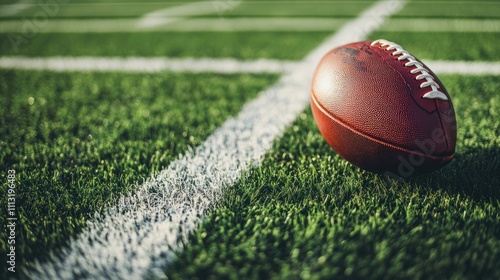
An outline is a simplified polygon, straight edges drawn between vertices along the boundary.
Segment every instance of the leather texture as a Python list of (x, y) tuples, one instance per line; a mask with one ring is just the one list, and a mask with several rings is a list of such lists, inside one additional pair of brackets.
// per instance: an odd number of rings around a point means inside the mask
[(454, 155), (456, 139), (456, 125), (455, 114), (451, 99), (443, 85), (432, 71), (424, 65), (440, 87), (439, 90), (447, 96), (448, 100), (422, 98), (424, 94), (430, 91), (430, 87), (419, 88), (424, 80), (416, 80), (417, 74), (409, 73), (416, 66), (405, 66), (406, 60), (400, 60), (389, 51), (379, 45), (370, 46), (371, 42), (358, 42), (336, 48), (327, 53), (320, 62), (313, 78), (311, 96), (311, 105), (316, 122), (321, 133), (336, 152), (350, 162), (364, 169), (381, 173), (388, 171), (402, 173), (403, 166), (409, 163), (414, 170), (411, 175), (422, 173), (436, 169), (449, 162)]

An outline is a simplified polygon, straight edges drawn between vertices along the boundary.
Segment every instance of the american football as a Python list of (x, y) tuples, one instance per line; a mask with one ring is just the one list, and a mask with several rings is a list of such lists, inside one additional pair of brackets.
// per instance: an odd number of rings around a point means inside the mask
[(380, 39), (370, 42), (359, 42), (337, 47), (326, 54), (319, 64), (313, 78), (311, 96), (311, 105), (314, 117), (321, 133), (332, 148), (342, 157), (355, 165), (367, 170), (379, 173), (390, 172), (401, 177), (407, 177), (437, 169), (451, 161), (454, 155), (456, 139), (456, 123), (454, 109), (449, 95), (437, 76), (425, 65), (400, 46), (395, 43)]

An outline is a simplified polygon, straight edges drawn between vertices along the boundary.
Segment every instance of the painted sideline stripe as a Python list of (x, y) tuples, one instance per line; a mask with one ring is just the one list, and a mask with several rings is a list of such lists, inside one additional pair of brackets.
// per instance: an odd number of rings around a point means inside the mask
[(338, 29), (349, 20), (342, 18), (308, 18), (278, 17), (250, 18), (241, 17), (239, 18), (197, 18), (187, 19), (160, 27), (168, 31), (189, 32), (216, 31), (219, 32), (234, 32), (257, 31), (285, 31), (292, 32), (315, 31), (330, 31)]
[(500, 75), (500, 62), (480, 62), (458, 61), (436, 61), (424, 60), (424, 63), (433, 71), (439, 74), (452, 74), (475, 75)]
[(223, 196), (224, 188), (233, 184), (239, 179), (243, 171), (260, 164), (264, 155), (272, 146), (274, 139), (283, 133), (284, 129), (308, 106), (310, 81), (313, 70), (322, 56), (333, 47), (354, 41), (363, 40), (367, 34), (378, 28), (384, 19), (401, 8), (404, 2), (388, 0), (376, 3), (354, 20), (347, 24), (313, 51), (275, 84), (262, 92), (256, 99), (246, 104), (237, 116), (228, 120), (199, 146), (172, 162), (168, 168), (157, 174), (138, 187), (137, 191), (121, 198), (116, 205), (109, 207), (102, 215), (96, 214), (82, 233), (48, 263), (33, 262), (36, 271), (27, 276), (34, 279), (72, 279), (76, 278), (97, 279), (105, 278), (118, 279), (159, 278), (164, 277), (163, 269), (174, 260), (174, 252), (182, 249), (190, 232), (198, 226), (203, 216), (218, 203)]
[[(60, 19), (54, 18), (46, 22), (41, 26), (35, 26), (37, 31), (41, 33), (50, 33), (54, 32), (67, 33), (97, 33), (120, 32), (145, 32), (160, 31), (183, 32), (195, 32), (208, 31), (225, 32), (248, 31), (288, 31), (292, 32), (315, 31), (331, 31), (339, 28), (347, 21), (346, 19), (324, 18), (301, 18), (281, 17), (275, 18), (271, 17), (267, 18), (195, 18), (187, 19), (182, 17), (170, 16), (168, 20), (160, 17), (156, 17), (137, 19)], [(0, 26), (0, 33), (25, 33), (25, 29), (32, 33), (33, 26), (28, 22), (20, 20), (2, 20)]]
[(182, 5), (171, 7), (159, 10), (149, 13), (143, 16), (137, 23), (137, 27), (142, 28), (149, 28), (164, 25), (181, 20), (186, 17), (191, 16), (195, 16), (219, 13), (232, 9), (239, 5), (242, 1), (228, 1), (226, 5), (215, 5), (215, 2), (209, 1), (205, 1), (203, 2), (195, 2), (189, 3)]
[(262, 59), (251, 61), (243, 61), (227, 58), (222, 59), (200, 58), (187, 58), (183, 59), (165, 58), (141, 58), (137, 57), (123, 58), (81, 57), (61, 57), (41, 58), (17, 57), (0, 57), (0, 68), (15, 69), (38, 70), (45, 70), (66, 72), (67, 71), (112, 71), (135, 72), (158, 72), (163, 71), (186, 72), (238, 73), (278, 73), (287, 71), (297, 65), (297, 62)]
[(12, 16), (17, 14), (23, 11), (24, 10), (34, 6), (33, 2), (35, 1), (31, 0), (19, 0), (21, 1), (17, 1), (17, 3), (5, 5), (0, 6), (0, 17), (8, 16)]
[[(103, 33), (110, 32), (136, 32), (159, 31), (184, 32), (200, 32), (205, 31), (228, 32), (263, 31), (286, 31), (293, 32), (316, 31), (331, 31), (340, 28), (347, 20), (343, 18), (313, 18), (273, 17), (251, 18), (246, 17), (230, 18), (185, 18), (178, 15), (169, 15), (168, 18), (156, 17), (149, 17), (138, 19), (62, 19), (53, 18), (36, 28), (37, 32)], [(500, 20), (492, 19), (397, 19), (388, 20), (379, 30), (384, 31), (419, 32), (500, 32)], [(0, 25), (0, 33), (22, 33), (26, 30), (32, 33), (32, 27), (24, 20), (3, 20)]]
[(381, 27), (381, 31), (415, 32), (500, 32), (500, 20), (482, 19), (390, 19)]
[[(282, 73), (293, 70), (301, 62), (264, 59), (260, 59), (251, 61), (244, 61), (227, 58), (220, 59), (204, 58), (187, 58), (183, 59), (165, 58), (142, 58), (138, 57), (122, 58), (90, 57), (51, 57), (47, 58), (37, 57), (33, 58), (27, 57), (17, 57), (0, 57), (0, 69), (45, 70), (62, 72), (79, 71), (87, 71), (106, 72), (110, 71), (129, 72), (159, 72), (163, 71), (184, 72), (198, 72), (221, 73), (227, 74), (236, 73)], [(500, 75), (500, 62), (443, 61), (422, 60), (435, 72), (441, 74), (487, 75)]]

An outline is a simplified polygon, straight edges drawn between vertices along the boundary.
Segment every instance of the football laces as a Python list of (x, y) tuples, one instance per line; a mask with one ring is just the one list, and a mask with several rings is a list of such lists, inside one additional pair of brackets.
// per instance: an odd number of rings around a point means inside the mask
[(433, 76), (429, 72), (429, 70), (424, 67), (423, 64), (416, 60), (409, 52), (405, 50), (399, 45), (393, 42), (388, 41), (384, 39), (379, 39), (372, 42), (371, 45), (372, 46), (379, 44), (381, 48), (385, 48), (386, 51), (394, 51), (390, 54), (393, 56), (398, 56), (397, 61), (408, 60), (404, 65), (406, 67), (416, 67), (408, 72), (412, 74), (419, 74), (414, 78), (417, 80), (425, 80), (420, 84), (420, 88), (425, 88), (430, 87), (430, 91), (424, 94), (421, 98), (448, 100), (448, 97), (444, 93), (439, 90), (440, 86), (436, 82)]

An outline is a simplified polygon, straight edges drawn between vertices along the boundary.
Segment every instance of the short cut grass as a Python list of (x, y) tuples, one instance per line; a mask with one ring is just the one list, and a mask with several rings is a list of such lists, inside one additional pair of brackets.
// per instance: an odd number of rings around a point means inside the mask
[[(50, 249), (58, 248), (83, 229), (86, 221), (91, 215), (125, 192), (130, 191), (146, 177), (168, 166), (169, 162), (186, 151), (188, 147), (198, 145), (225, 120), (239, 111), (246, 100), (252, 99), (264, 88), (275, 81), (276, 75), (246, 75), (186, 74), (162, 73), (155, 74), (93, 73), (67, 73), (16, 71), (1, 71), (0, 83), (0, 165), (3, 180), (0, 195), (0, 204), (7, 205), (7, 170), (16, 170), (16, 203), (19, 222), (17, 241), (18, 266), (22, 269), (35, 258), (44, 259)], [(1, 250), (6, 252), (6, 231), (0, 231)], [(6, 216), (0, 216), (0, 223), (6, 225)]]
[(294, 60), (302, 58), (313, 48), (320, 44), (331, 32), (310, 32), (306, 33), (290, 32), (190, 32), (186, 33), (172, 32), (142, 32), (140, 33), (40, 33), (28, 42), (19, 43), (15, 49), (8, 39), (8, 34), (0, 34), (0, 50), (3, 55), (42, 56), (115, 56), (128, 57), (132, 56), (147, 57), (204, 57), (213, 58), (228, 57), (247, 60), (261, 58)]

